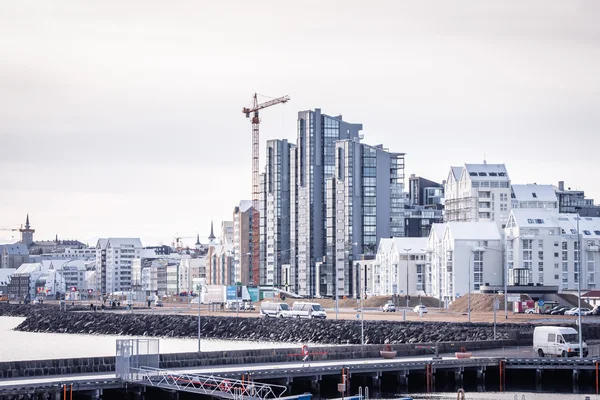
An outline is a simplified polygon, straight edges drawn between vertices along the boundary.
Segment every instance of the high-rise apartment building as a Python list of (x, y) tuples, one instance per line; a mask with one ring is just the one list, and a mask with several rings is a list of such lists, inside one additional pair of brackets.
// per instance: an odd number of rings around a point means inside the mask
[(251, 238), (252, 232), (252, 227), (251, 222), (254, 211), (251, 200), (242, 200), (239, 205), (234, 208), (233, 217), (234, 234), (233, 245), (233, 260), (235, 275), (235, 283), (240, 282), (244, 285), (252, 284), (250, 279), (252, 258), (251, 256), (253, 245)]
[(102, 294), (108, 294), (117, 291), (126, 291), (131, 289), (132, 285), (132, 260), (140, 258), (140, 254), (142, 250), (142, 244), (139, 238), (114, 238), (102, 239), (98, 240), (96, 247), (96, 269), (100, 271), (100, 282), (99, 287)]
[(290, 168), (291, 185), (295, 189), (290, 192), (291, 199), (290, 222), (291, 249), (289, 253), (290, 275), (293, 275), (294, 287), (291, 289), (301, 295), (316, 295), (317, 284), (316, 263), (324, 261), (326, 242), (326, 179), (335, 175), (335, 145), (336, 141), (345, 139), (358, 142), (362, 124), (349, 123), (342, 120), (342, 116), (333, 117), (321, 113), (320, 109), (298, 112), (297, 131), (297, 146), (290, 154), (295, 165)]
[(288, 265), (291, 253), (290, 226), (290, 187), (291, 183), (290, 176), (291, 159), (289, 151), (295, 147), (286, 140), (268, 140), (267, 144), (265, 172), (262, 177), (262, 184), (261, 237), (263, 245), (263, 263), (261, 270), (261, 282), (266, 285), (285, 286), (290, 284), (289, 273), (284, 277), (282, 273), (282, 265)]
[(359, 271), (354, 269), (354, 261), (362, 254), (376, 254), (379, 238), (404, 237), (404, 154), (390, 152), (382, 146), (373, 146), (362, 144), (355, 140), (340, 140), (335, 143), (334, 174), (325, 178), (326, 184), (326, 248), (324, 264), (319, 267), (318, 284), (316, 288), (318, 295), (339, 296), (356, 294)]
[(505, 228), (511, 208), (511, 182), (504, 164), (488, 164), (484, 162), (484, 164), (466, 164), (462, 167), (451, 167), (445, 187), (445, 222), (460, 221), (464, 222), (487, 221), (492, 221), (496, 223), (500, 232)]

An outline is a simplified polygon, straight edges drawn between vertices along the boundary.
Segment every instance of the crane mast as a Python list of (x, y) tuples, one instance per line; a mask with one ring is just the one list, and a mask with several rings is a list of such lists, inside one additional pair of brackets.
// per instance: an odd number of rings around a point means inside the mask
[(284, 96), (267, 101), (263, 103), (258, 103), (257, 95), (255, 92), (253, 99), (251, 108), (245, 107), (241, 110), (246, 116), (246, 118), (251, 118), (252, 130), (252, 203), (253, 207), (252, 222), (252, 242), (253, 246), (251, 255), (252, 269), (251, 268), (252, 276), (251, 282), (255, 285), (260, 285), (259, 277), (260, 271), (259, 261), (260, 263), (260, 219), (259, 206), (260, 188), (259, 169), (260, 171), (259, 160), (260, 153), (259, 146), (259, 127), (260, 123), (259, 110), (278, 104), (285, 103), (290, 100), (290, 96)]

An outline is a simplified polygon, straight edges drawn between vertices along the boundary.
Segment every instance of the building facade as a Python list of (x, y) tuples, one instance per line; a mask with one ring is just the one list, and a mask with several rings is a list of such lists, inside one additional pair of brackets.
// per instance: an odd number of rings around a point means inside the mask
[(291, 201), (292, 234), (294, 242), (290, 251), (290, 271), (294, 278), (294, 291), (301, 295), (315, 295), (319, 278), (316, 273), (316, 263), (324, 261), (326, 242), (326, 179), (334, 176), (335, 164), (335, 141), (343, 140), (359, 141), (359, 133), (362, 129), (362, 124), (354, 124), (343, 121), (342, 116), (332, 117), (321, 113), (320, 109), (298, 112), (296, 150), (292, 153), (295, 158), (291, 185), (295, 187), (295, 201)]
[(295, 146), (286, 140), (268, 140), (266, 148), (266, 165), (263, 177), (263, 208), (261, 216), (261, 242), (264, 243), (261, 284), (272, 285), (280, 287), (290, 284), (289, 280), (283, 280), (282, 265), (289, 264), (291, 251), (290, 222), (290, 212), (291, 204), (290, 189), (291, 181), (290, 177), (292, 160), (291, 151)]
[(353, 290), (358, 272), (353, 269), (354, 262), (360, 254), (376, 254), (379, 238), (398, 237), (404, 236), (404, 201), (403, 190), (404, 168), (404, 153), (392, 153), (380, 146), (371, 146), (352, 140), (340, 140), (335, 143), (335, 156), (334, 175), (326, 179), (326, 220), (326, 254), (318, 276), (318, 292), (322, 295), (333, 296), (356, 295)]
[(15, 244), (7, 244), (2, 246), (1, 263), (1, 267), (4, 268), (18, 269), (21, 265), (25, 263), (29, 263), (29, 251), (26, 245), (22, 243), (17, 243)]
[(447, 304), (468, 293), (479, 291), (481, 285), (502, 287), (503, 281), (503, 254), (501, 237), (495, 222), (487, 221), (477, 222), (449, 222), (440, 227), (434, 226), (428, 241), (428, 258), (426, 268), (428, 274), (431, 267), (431, 293)]
[(511, 205), (513, 209), (525, 208), (528, 209), (535, 209), (537, 208), (558, 210), (558, 200), (555, 187), (553, 185), (521, 184), (513, 184), (511, 188)]
[(588, 217), (581, 217), (576, 214), (561, 214), (555, 210), (514, 209), (511, 213), (505, 232), (505, 243), (509, 280), (509, 284), (556, 286), (561, 290), (577, 290), (580, 274), (584, 275), (581, 282), (582, 289), (591, 290), (598, 288), (600, 280), (597, 276), (600, 271), (600, 218)]
[[(244, 285), (249, 285), (252, 281), (250, 278), (252, 270), (252, 258), (251, 256), (253, 248), (252, 233), (252, 218), (254, 214), (254, 210), (251, 200), (242, 200), (239, 205), (234, 208), (233, 217), (234, 230), (233, 251), (233, 259), (235, 275), (235, 283), (240, 282)], [(261, 225), (261, 233), (263, 228)]]
[(442, 208), (442, 203), (444, 196), (444, 185), (412, 174), (409, 178), (409, 193), (408, 206), (421, 206), (429, 208)]
[(451, 167), (445, 187), (445, 222), (459, 221), (464, 222), (487, 221), (495, 222), (499, 230), (504, 230), (511, 208), (511, 182), (504, 164), (466, 164), (462, 167)]
[(134, 259), (140, 259), (143, 247), (139, 238), (112, 238), (104, 239), (100, 238), (96, 245), (96, 269), (100, 271), (100, 289), (102, 294), (108, 294), (119, 291), (129, 291), (132, 287), (132, 263)]
[(373, 267), (371, 279), (372, 295), (414, 294), (427, 294), (427, 281), (432, 278), (426, 275), (427, 244), (428, 238), (382, 238), (379, 244), (376, 258), (376, 262)]

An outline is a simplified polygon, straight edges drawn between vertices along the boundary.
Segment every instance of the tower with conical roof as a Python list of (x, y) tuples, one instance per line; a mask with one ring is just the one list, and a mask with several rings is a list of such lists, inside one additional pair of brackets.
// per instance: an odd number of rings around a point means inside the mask
[(199, 234), (197, 232), (197, 239), (195, 244), (195, 248), (196, 250), (200, 250), (202, 249), (202, 245), (199, 238)]
[(27, 214), (25, 226), (19, 230), (21, 234), (21, 243), (25, 244), (28, 248), (33, 242), (33, 233), (36, 231), (33, 229), (31, 229), (28, 214)]
[(216, 238), (214, 234), (214, 229), (213, 222), (211, 219), (211, 229), (209, 237), (208, 237), (210, 245), (211, 244), (215, 244), (215, 240)]

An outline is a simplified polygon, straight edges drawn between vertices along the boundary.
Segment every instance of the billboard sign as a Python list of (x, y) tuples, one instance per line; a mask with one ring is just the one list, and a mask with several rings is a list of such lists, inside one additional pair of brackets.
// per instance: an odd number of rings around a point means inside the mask
[(237, 292), (236, 290), (236, 286), (227, 286), (226, 289), (226, 300), (236, 300), (236, 296)]
[(252, 302), (258, 302), (259, 300), (259, 288), (257, 287), (248, 287), (247, 290), (249, 297)]

